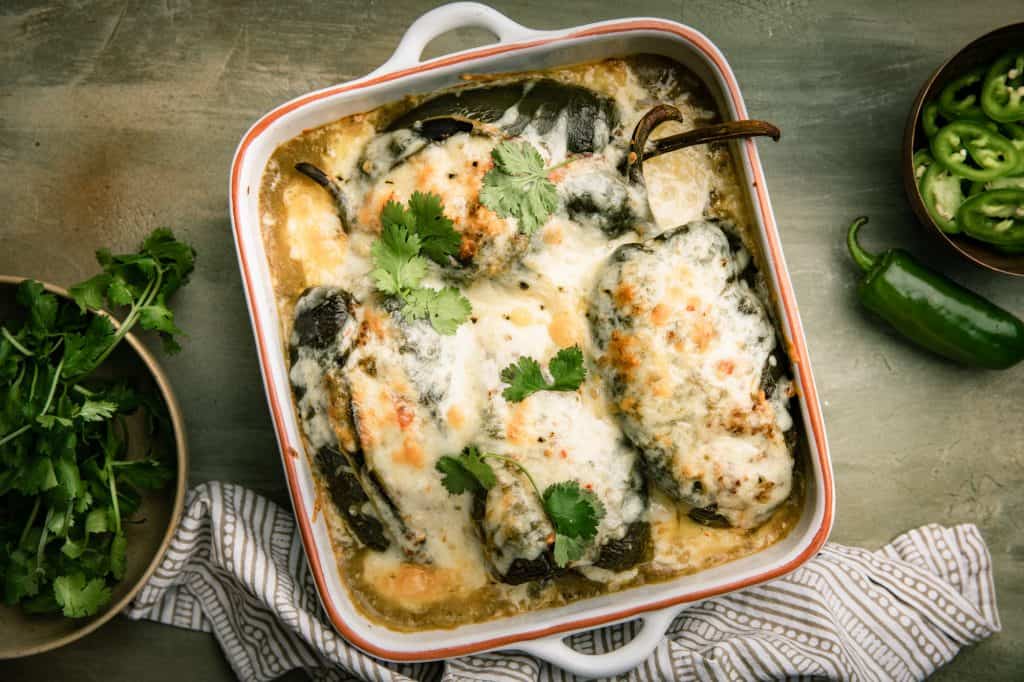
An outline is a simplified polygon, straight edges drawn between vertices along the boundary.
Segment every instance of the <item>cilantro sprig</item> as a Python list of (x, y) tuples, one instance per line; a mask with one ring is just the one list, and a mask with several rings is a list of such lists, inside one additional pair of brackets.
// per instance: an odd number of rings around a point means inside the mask
[(508, 402), (518, 402), (541, 390), (572, 392), (578, 389), (586, 377), (586, 369), (581, 349), (577, 345), (559, 350), (547, 366), (553, 380), (548, 381), (542, 371), (540, 364), (533, 357), (523, 356), (515, 363), (510, 364), (501, 371), (500, 378), (508, 385), (503, 391), (502, 395)]
[(485, 174), (479, 197), (482, 204), (502, 217), (516, 217), (522, 232), (530, 236), (545, 223), (558, 204), (557, 189), (548, 177), (549, 172), (555, 168), (546, 168), (540, 153), (528, 142), (503, 141), (490, 152), (495, 166)]
[(557, 566), (562, 567), (581, 558), (587, 548), (596, 536), (599, 523), (605, 514), (605, 508), (593, 492), (584, 488), (576, 481), (566, 481), (551, 484), (541, 493), (529, 471), (519, 462), (509, 457), (492, 453), (480, 452), (476, 446), (469, 446), (456, 456), (443, 456), (437, 461), (436, 468), (443, 475), (442, 484), (451, 495), (467, 492), (482, 494), (497, 485), (497, 477), (486, 459), (507, 463), (522, 472), (541, 501), (545, 514), (556, 531), (552, 551)]
[(73, 341), (75, 349), (67, 359), (64, 369), (65, 376), (86, 375), (100, 365), (136, 323), (144, 329), (156, 331), (160, 336), (165, 352), (175, 353), (181, 350), (176, 338), (184, 333), (175, 326), (173, 313), (167, 306), (167, 300), (186, 283), (194, 267), (195, 251), (188, 245), (176, 240), (169, 229), (161, 228), (153, 231), (142, 243), (137, 253), (113, 255), (105, 248), (95, 253), (103, 272), (71, 288), (69, 292), (82, 310), (103, 308), (105, 300), (111, 308), (127, 306), (128, 310), (118, 330), (114, 333), (102, 322), (95, 323), (91, 336), (80, 341)]
[[(93, 615), (110, 601), (112, 584), (124, 577), (127, 554), (126, 520), (138, 511), (143, 490), (162, 487), (174, 474), (158, 453), (171, 431), (163, 402), (153, 395), (138, 391), (126, 381), (101, 380), (92, 375), (134, 325), (160, 332), (167, 350), (176, 350), (179, 331), (166, 304), (168, 297), (184, 284), (193, 266), (194, 252), (165, 229), (147, 236), (138, 253), (114, 255), (104, 249), (96, 255), (104, 271), (71, 289), (74, 303), (47, 292), (41, 283), (27, 279), (18, 286), (16, 300), (23, 313), (20, 319), (0, 320), (0, 509), (0, 584), (6, 604), (19, 604), (28, 613), (60, 612), (74, 618)], [(126, 417), (142, 408), (146, 411), (149, 449), (141, 459), (127, 460)], [(100, 306), (128, 308), (119, 329), (104, 315), (87, 312)]]
[(381, 216), (382, 229), (380, 237), (370, 246), (374, 267), (370, 274), (378, 290), (385, 294), (397, 297), (403, 303), (402, 314), (412, 319), (427, 319), (439, 334), (450, 335), (471, 315), (471, 304), (454, 286), (435, 289), (420, 284), (427, 273), (429, 259), (441, 265), (449, 264), (459, 251), (462, 238), (444, 214), (440, 196), (414, 192), (408, 203), (408, 208), (390, 200), (384, 207)]

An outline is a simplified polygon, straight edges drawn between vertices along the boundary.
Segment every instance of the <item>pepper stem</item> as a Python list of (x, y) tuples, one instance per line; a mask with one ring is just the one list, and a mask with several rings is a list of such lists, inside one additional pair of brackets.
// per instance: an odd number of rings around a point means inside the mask
[(847, 238), (847, 245), (852, 259), (862, 271), (867, 272), (873, 267), (876, 261), (876, 257), (867, 252), (862, 248), (857, 240), (857, 234), (861, 226), (869, 221), (867, 217), (858, 217), (851, 225), (848, 231)]

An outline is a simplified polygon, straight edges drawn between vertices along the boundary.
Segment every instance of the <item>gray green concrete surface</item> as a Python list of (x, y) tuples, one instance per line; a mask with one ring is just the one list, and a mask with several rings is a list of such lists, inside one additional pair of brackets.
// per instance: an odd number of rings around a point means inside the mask
[[(776, 122), (784, 132), (781, 143), (759, 142), (790, 272), (795, 285), (828, 427), (837, 487), (834, 541), (874, 548), (911, 526), (975, 522), (982, 530), (993, 556), (1004, 632), (964, 652), (939, 675), (940, 679), (1020, 679), (1024, 670), (1024, 366), (1001, 373), (963, 370), (910, 347), (858, 309), (855, 298), (856, 271), (847, 260), (842, 237), (851, 218), (865, 213), (873, 219), (864, 232), (867, 247), (901, 246), (1014, 311), (1024, 315), (1024, 280), (983, 272), (952, 257), (915, 222), (904, 197), (898, 168), (905, 116), (922, 81), (952, 51), (992, 28), (1024, 19), (1020, 0), (956, 1), (742, 0), (537, 2), (496, 0), (496, 7), (528, 26), (548, 28), (631, 15), (661, 16), (694, 25), (718, 44), (734, 67), (752, 115)], [(229, 226), (227, 188), (230, 159), (241, 136), (258, 115), (294, 96), (362, 75), (386, 60), (404, 29), (433, 3), (414, 1), (206, 2), (201, 0), (24, 2), (5, 0), (0, 9), (0, 270), (69, 284), (94, 272), (93, 250), (102, 244), (128, 249), (155, 226), (170, 225), (195, 245), (200, 255), (193, 283), (174, 301), (179, 323), (190, 334), (183, 353), (164, 361), (187, 418), (192, 482), (219, 479), (239, 482), (287, 505), (283, 476), (264, 399)], [(94, 634), (58, 651), (0, 665), (3, 680), (218, 680), (233, 674), (209, 635), (118, 618)], [(487, 40), (481, 31), (462, 31), (437, 39), (427, 52), (436, 55)]]

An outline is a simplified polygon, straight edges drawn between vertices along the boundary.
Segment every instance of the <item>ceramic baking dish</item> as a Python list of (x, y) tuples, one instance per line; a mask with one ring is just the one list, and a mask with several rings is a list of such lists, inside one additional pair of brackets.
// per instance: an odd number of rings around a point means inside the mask
[[(311, 570), (328, 617), (345, 639), (374, 656), (395, 661), (430, 660), (495, 649), (521, 649), (583, 676), (613, 674), (633, 668), (650, 653), (680, 610), (701, 600), (775, 578), (797, 568), (815, 554), (828, 537), (833, 515), (833, 489), (825, 431), (793, 290), (785, 264), (756, 146), (750, 139), (733, 143), (741, 168), (740, 184), (748, 190), (778, 317), (794, 365), (807, 464), (807, 499), (800, 522), (784, 540), (757, 554), (703, 572), (553, 608), (449, 630), (402, 633), (371, 622), (356, 610), (339, 576), (323, 516), (314, 514), (314, 486), (291, 401), (281, 328), (260, 227), (258, 196), (263, 167), (277, 146), (305, 130), (418, 93), (427, 93), (458, 84), (460, 74), (510, 72), (551, 68), (635, 53), (657, 53), (677, 60), (705, 80), (727, 120), (748, 117), (735, 77), (722, 54), (705, 36), (690, 27), (665, 20), (644, 18), (602, 22), (565, 30), (539, 31), (526, 28), (488, 7), (474, 3), (455, 3), (434, 9), (413, 23), (386, 64), (363, 78), (308, 94), (278, 107), (257, 121), (243, 138), (234, 157), (230, 181), (230, 207), (238, 257), (266, 389), (288, 485)], [(590, 657), (564, 645), (565, 634), (636, 618), (643, 619), (643, 627), (633, 640), (613, 653)], [(498, 43), (421, 62), (421, 51), (433, 39), (450, 30), (471, 26), (484, 28), (496, 35)]]

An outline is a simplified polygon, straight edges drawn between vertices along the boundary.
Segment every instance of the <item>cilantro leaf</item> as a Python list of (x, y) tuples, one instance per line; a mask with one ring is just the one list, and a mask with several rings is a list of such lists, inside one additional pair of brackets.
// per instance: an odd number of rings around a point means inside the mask
[(560, 533), (556, 533), (553, 551), (553, 556), (558, 567), (564, 567), (570, 562), (579, 560), (584, 554), (586, 543), (580, 540)]
[(530, 236), (545, 223), (558, 204), (557, 188), (548, 178), (548, 171), (539, 152), (529, 143), (505, 141), (497, 145), (491, 153), (495, 165), (484, 177), (479, 197), (482, 204), (502, 217), (516, 217), (522, 232)]
[(431, 308), (434, 300), (437, 294), (436, 290), (428, 288), (411, 289), (405, 293), (403, 297), (404, 303), (402, 310), (402, 314), (410, 319), (420, 319), (429, 317)]
[(503, 382), (510, 385), (504, 389), (502, 395), (508, 402), (519, 402), (535, 392), (546, 389), (548, 385), (542, 373), (539, 363), (529, 356), (522, 356), (517, 363), (513, 363), (502, 370), (500, 376)]
[(402, 303), (402, 314), (409, 319), (428, 319), (438, 334), (453, 335), (471, 313), (471, 304), (456, 288), (448, 287), (438, 290), (420, 284), (427, 272), (428, 260), (421, 253), (442, 264), (447, 263), (458, 251), (461, 238), (444, 215), (440, 200), (436, 195), (416, 192), (410, 200), (408, 210), (396, 202), (387, 202), (381, 214), (382, 229), (380, 237), (372, 244), (371, 251), (374, 267), (370, 275), (377, 289), (384, 294), (397, 297)]
[(416, 234), (422, 239), (422, 254), (441, 265), (449, 264), (450, 258), (458, 255), (461, 245), (461, 235), (454, 229), (453, 222), (444, 215), (440, 197), (434, 193), (425, 194), (415, 191), (409, 200), (409, 211), (414, 217)]
[(157, 296), (161, 301), (165, 300), (186, 283), (194, 268), (195, 252), (193, 248), (187, 244), (176, 239), (172, 231), (167, 228), (157, 228), (151, 232), (142, 243), (140, 251), (155, 258), (163, 272), (163, 280)]
[(460, 454), (459, 459), (464, 468), (472, 474), (483, 488), (489, 490), (498, 482), (493, 470), (484, 460), (487, 455), (482, 455), (475, 446), (468, 447)]
[(573, 391), (579, 388), (586, 376), (586, 369), (582, 351), (577, 345), (559, 350), (549, 363), (548, 368), (554, 380), (550, 390)]
[[(58, 485), (56, 489), (60, 491), (59, 500), (62, 504), (67, 504), (85, 493), (85, 487), (81, 480), (79, 469), (74, 457), (74, 444), (71, 451), (57, 459), (54, 467), (55, 475)], [(73, 444), (75, 438), (73, 434), (68, 434)]]
[(109, 528), (109, 512), (105, 509), (93, 509), (86, 515), (85, 528), (86, 534), (95, 534), (108, 532)]
[(36, 569), (34, 557), (30, 558), (26, 552), (19, 549), (11, 553), (7, 564), (4, 584), (5, 594), (5, 603), (14, 604), (25, 598), (37, 594), (39, 590), (39, 575)]
[(102, 400), (86, 399), (78, 409), (76, 416), (80, 420), (93, 422), (100, 421), (104, 421), (113, 417), (118, 412), (118, 403)]
[(42, 337), (52, 329), (56, 321), (58, 304), (56, 296), (46, 291), (44, 287), (40, 282), (33, 280), (24, 280), (18, 285), (16, 293), (16, 300), (27, 312), (26, 329), (36, 337)]
[(47, 414), (45, 415), (40, 415), (36, 417), (36, 423), (46, 429), (52, 429), (56, 426), (61, 426), (67, 428), (71, 427), (74, 424), (72, 419), (54, 414)]
[(131, 304), (133, 296), (131, 291), (125, 279), (120, 276), (113, 276), (107, 290), (107, 296), (109, 301), (115, 305), (125, 306)]
[(484, 458), (495, 456), (486, 453), (481, 454), (476, 446), (468, 446), (457, 456), (444, 456), (439, 459), (436, 465), (436, 469), (445, 475), (442, 479), (442, 484), (450, 494), (460, 494), (467, 491), (477, 492), (491, 489), (498, 482), (493, 470)]
[(371, 247), (371, 254), (376, 268), (370, 273), (377, 288), (384, 293), (399, 296), (406, 290), (416, 288), (426, 273), (426, 261), (418, 255), (421, 247), (420, 239), (404, 225), (389, 222), (383, 226), (381, 236)]
[(97, 366), (104, 354), (117, 340), (117, 333), (110, 319), (104, 315), (93, 314), (84, 333), (76, 332), (69, 332), (64, 334), (64, 362), (62, 366), (62, 374), (65, 378), (84, 375)]
[(387, 201), (382, 210), (381, 217), (382, 229), (390, 226), (402, 228), (403, 227), (411, 234), (415, 234), (416, 230), (416, 219), (414, 214), (406, 209), (402, 204), (394, 201)]
[(469, 491), (476, 491), (480, 485), (476, 477), (462, 463), (459, 458), (447, 455), (440, 457), (435, 466), (436, 470), (443, 474), (442, 484), (450, 494), (459, 494)]
[(15, 488), (26, 495), (34, 495), (48, 490), (58, 485), (53, 463), (49, 457), (42, 456), (35, 458), (21, 470), (15, 482)]
[(543, 498), (545, 509), (557, 533), (570, 537), (586, 541), (591, 539), (596, 535), (598, 523), (605, 514), (604, 506), (593, 493), (580, 487), (579, 483), (575, 481), (555, 483), (544, 490)]
[(63, 575), (56, 578), (53, 583), (54, 593), (57, 603), (61, 606), (65, 616), (76, 618), (94, 615), (110, 600), (111, 591), (102, 578), (94, 578), (87, 581), (84, 574), (79, 572), (71, 575)]
[(436, 331), (443, 335), (451, 335), (455, 333), (459, 325), (466, 321), (472, 312), (471, 304), (458, 290), (452, 287), (445, 287), (434, 294), (428, 305), (428, 313), (431, 324)]
[(104, 298), (111, 283), (111, 274), (102, 272), (93, 277), (71, 287), (69, 293), (78, 305), (81, 311), (102, 309), (104, 303)]
[(183, 335), (183, 331), (175, 326), (173, 312), (160, 302), (138, 308), (138, 323), (144, 329), (159, 331), (164, 352), (170, 355), (180, 351), (182, 346), (175, 340), (175, 335)]
[(549, 363), (548, 368), (553, 380), (550, 382), (545, 378), (538, 362), (529, 356), (522, 356), (517, 362), (507, 366), (501, 371), (500, 378), (508, 385), (501, 394), (508, 402), (518, 402), (541, 390), (562, 391), (576, 391), (587, 375), (582, 350), (577, 346), (560, 349)]
[(81, 557), (86, 548), (87, 542), (86, 540), (78, 541), (73, 540), (71, 537), (67, 537), (61, 547), (61, 552), (70, 559), (77, 559)]

